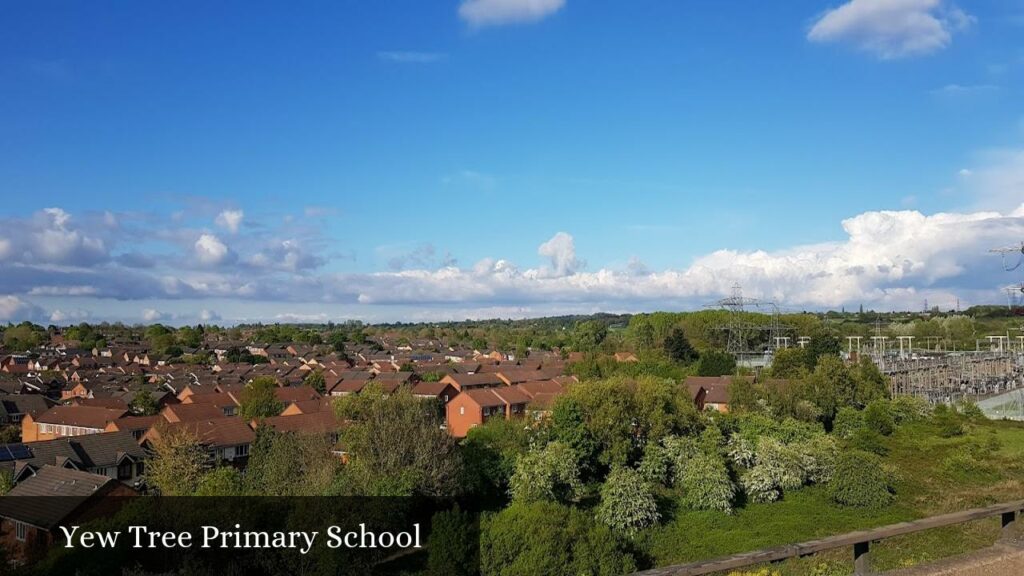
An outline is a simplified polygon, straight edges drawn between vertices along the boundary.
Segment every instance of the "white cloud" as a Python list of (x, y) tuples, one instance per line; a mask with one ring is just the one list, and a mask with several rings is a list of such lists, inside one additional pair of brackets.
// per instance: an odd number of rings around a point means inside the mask
[(438, 62), (446, 58), (447, 54), (436, 52), (410, 51), (384, 51), (376, 53), (379, 59), (385, 61), (397, 63), (427, 64)]
[(225, 210), (219, 213), (215, 220), (215, 224), (227, 230), (232, 234), (237, 234), (240, 226), (244, 218), (244, 211), (239, 209), (240, 210)]
[(91, 316), (89, 312), (82, 310), (69, 310), (55, 309), (50, 313), (49, 320), (51, 323), (59, 325), (66, 325), (81, 322), (87, 320)]
[(0, 295), (0, 321), (7, 322), (18, 322), (26, 320), (35, 320), (39, 318), (43, 315), (43, 311), (37, 306), (14, 295)]
[(153, 309), (144, 309), (142, 312), (141, 317), (145, 322), (150, 323), (158, 322), (166, 318), (165, 314), (157, 310)]
[(231, 253), (227, 246), (216, 236), (211, 234), (202, 234), (194, 244), (194, 255), (201, 264), (208, 266), (212, 266), (224, 263), (230, 260)]
[(48, 263), (76, 265), (87, 265), (107, 259), (107, 249), (103, 239), (90, 235), (72, 226), (72, 216), (60, 208), (47, 208), (36, 214), (29, 235), (32, 241), (24, 247), (31, 259)]
[(219, 321), (222, 319), (220, 314), (214, 311), (204, 309), (199, 312), (199, 318), (201, 322), (206, 323)]
[(462, 20), (475, 27), (481, 27), (506, 24), (538, 21), (560, 10), (566, 4), (565, 0), (463, 0), (458, 9), (458, 14)]
[(12, 245), (11, 241), (5, 238), (0, 238), (0, 260), (3, 260), (10, 256), (12, 252)]
[(576, 257), (574, 241), (572, 236), (564, 232), (558, 232), (549, 240), (538, 247), (538, 254), (550, 258), (554, 276), (564, 276), (573, 274), (585, 264)]
[(815, 42), (848, 42), (883, 59), (889, 59), (928, 54), (944, 48), (951, 43), (953, 34), (969, 27), (975, 19), (963, 11), (940, 0), (851, 0), (837, 8), (829, 10), (816, 21), (808, 33), (808, 39)]
[(883, 308), (915, 308), (926, 297), (937, 302), (952, 302), (954, 298), (990, 300), (995, 286), (1006, 280), (998, 263), (984, 257), (986, 249), (1024, 237), (1024, 218), (1005, 216), (997, 212), (957, 213), (926, 215), (910, 210), (866, 212), (842, 222), (847, 238), (841, 242), (805, 245), (775, 252), (720, 250), (697, 259), (690, 267), (642, 274), (604, 269), (593, 272), (579, 272), (570, 235), (558, 236), (543, 245), (557, 275), (543, 269), (520, 270), (507, 261), (486, 259), (469, 269), (407, 270), (400, 272), (335, 277), (337, 295), (355, 292), (357, 302), (368, 304), (413, 304), (476, 303), (487, 307), (499, 303), (591, 303), (604, 307), (634, 308), (650, 302), (662, 307), (698, 306), (729, 292), (733, 284), (739, 282), (750, 296), (773, 299), (791, 307), (834, 307), (862, 303)]

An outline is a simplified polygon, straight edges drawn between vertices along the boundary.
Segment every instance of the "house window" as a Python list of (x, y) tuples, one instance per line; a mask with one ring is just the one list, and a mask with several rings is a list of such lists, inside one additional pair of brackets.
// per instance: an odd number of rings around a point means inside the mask
[(27, 526), (23, 522), (17, 521), (15, 522), (16, 534), (16, 539), (19, 541), (26, 541)]
[(235, 447), (235, 456), (247, 456), (249, 453), (249, 445), (240, 445)]
[(118, 465), (117, 470), (117, 479), (124, 480), (131, 479), (134, 466), (132, 465), (134, 464), (131, 460), (125, 459), (122, 463)]
[(465, 413), (465, 408), (464, 406), (460, 406), (459, 411), (460, 409), (460, 415), (464, 415)]

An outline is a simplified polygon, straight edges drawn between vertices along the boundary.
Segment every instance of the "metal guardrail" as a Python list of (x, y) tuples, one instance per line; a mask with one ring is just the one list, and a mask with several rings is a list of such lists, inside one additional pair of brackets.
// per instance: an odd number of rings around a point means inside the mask
[(632, 576), (698, 576), (748, 567), (762, 563), (777, 562), (791, 558), (808, 556), (821, 552), (851, 546), (853, 551), (854, 575), (861, 576), (872, 574), (870, 548), (871, 544), (889, 538), (947, 526), (955, 525), (992, 517), (1000, 516), (1002, 529), (1000, 541), (1008, 541), (1012, 536), (1012, 530), (1020, 511), (1024, 511), (1024, 499), (975, 509), (952, 513), (860, 531), (852, 532), (810, 541), (744, 553), (703, 561), (657, 568), (636, 573)]

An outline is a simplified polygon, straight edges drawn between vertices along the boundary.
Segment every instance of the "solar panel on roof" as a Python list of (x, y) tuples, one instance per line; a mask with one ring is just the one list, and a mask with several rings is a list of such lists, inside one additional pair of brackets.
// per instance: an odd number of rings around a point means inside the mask
[(14, 444), (0, 445), (0, 462), (4, 462), (25, 459), (32, 457), (32, 453), (30, 448), (24, 444), (18, 443)]

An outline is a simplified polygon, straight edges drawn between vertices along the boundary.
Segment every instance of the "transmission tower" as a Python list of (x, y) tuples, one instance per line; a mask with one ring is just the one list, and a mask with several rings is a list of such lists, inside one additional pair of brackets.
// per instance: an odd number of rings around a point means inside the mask
[[(790, 327), (783, 325), (780, 320), (780, 310), (775, 302), (745, 297), (738, 283), (733, 285), (731, 295), (705, 306), (709, 308), (723, 309), (729, 312), (727, 323), (716, 328), (727, 332), (726, 351), (733, 355), (741, 362), (746, 359), (773, 353), (778, 348), (788, 346), (789, 338), (783, 335)], [(770, 314), (769, 322), (765, 324), (749, 321), (745, 313), (749, 311)], [(751, 339), (763, 340), (760, 335), (768, 336), (763, 349), (757, 350), (751, 348)]]
[[(1021, 242), (1019, 246), (1012, 246), (997, 248), (990, 250), (991, 253), (1000, 254), (1002, 261), (1002, 265), (1005, 271), (1014, 271), (1021, 267), (1024, 262), (1024, 242)], [(1009, 286), (1002, 288), (1007, 295), (1007, 307), (1011, 310), (1024, 304), (1024, 283), (1020, 283), (1022, 284)], [(1014, 263), (1012, 255), (1017, 255)]]

